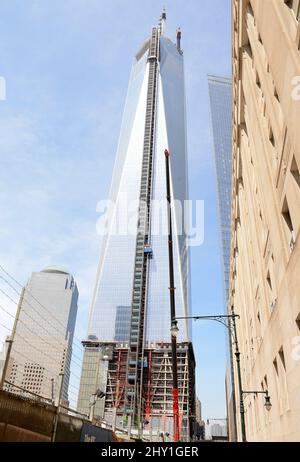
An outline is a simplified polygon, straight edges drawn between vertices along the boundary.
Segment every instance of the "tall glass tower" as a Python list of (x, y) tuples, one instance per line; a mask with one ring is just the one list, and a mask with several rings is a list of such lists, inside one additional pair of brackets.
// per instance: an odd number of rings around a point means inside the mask
[[(221, 248), (221, 260), (223, 276), (224, 300), (225, 309), (227, 310), (229, 284), (230, 262), (231, 214), (231, 188), (232, 166), (232, 84), (231, 79), (217, 76), (208, 76), (212, 129), (214, 151), (218, 207), (219, 225)], [(228, 342), (229, 347), (228, 382), (228, 395), (227, 399), (230, 417), (230, 421), (232, 438), (235, 439), (235, 411), (234, 413), (235, 401), (233, 383), (233, 366), (232, 362), (233, 358), (232, 351), (231, 340), (229, 337)]]
[[(135, 57), (130, 79), (110, 193), (110, 200), (116, 206), (108, 217), (107, 231), (102, 248), (89, 321), (88, 334), (95, 336), (102, 341), (129, 340), (131, 313), (136, 300), (140, 309), (141, 292), (133, 300), (133, 291), (137, 291), (142, 284), (142, 274), (137, 271), (146, 261), (147, 293), (145, 297), (144, 316), (145, 339), (149, 341), (163, 341), (170, 338), (170, 319), (168, 281), (167, 211), (165, 200), (166, 196), (165, 161), (164, 150), (168, 149), (171, 154), (172, 184), (173, 198), (183, 203), (188, 197), (184, 74), (183, 57), (182, 51), (163, 34), (164, 19), (158, 27), (153, 28), (151, 37), (145, 42)], [(179, 209), (174, 221), (176, 238), (174, 242), (175, 275), (176, 287), (176, 309), (178, 316), (188, 315), (188, 255), (182, 217)], [(128, 209), (142, 203), (146, 207), (140, 207), (137, 223), (127, 223)], [(180, 327), (179, 339), (188, 339), (187, 324), (182, 323)], [(148, 244), (151, 249), (151, 258), (143, 252)], [(124, 225), (121, 229), (115, 225), (120, 222)]]
[[(176, 315), (183, 318), (188, 315), (189, 260), (184, 219), (184, 201), (188, 199), (185, 94), (183, 53), (181, 49), (181, 31), (177, 30), (177, 44), (173, 43), (165, 34), (166, 15), (164, 11), (158, 25), (152, 28), (151, 34), (135, 56), (130, 78), (110, 193), (110, 203), (115, 206), (107, 212), (106, 228), (91, 307), (86, 347), (91, 357), (91, 342), (104, 344), (121, 345), (128, 351), (123, 399), (125, 412), (134, 419), (141, 409), (142, 401), (150, 400), (150, 389), (145, 393), (143, 381), (146, 373), (150, 376), (148, 358), (144, 350), (154, 345), (170, 342), (171, 319), (170, 314), (168, 232), (168, 210), (166, 198), (166, 182), (165, 149), (170, 152), (171, 180), (171, 195), (176, 204), (173, 211), (173, 241)], [(78, 406), (82, 411), (85, 406), (84, 402), (90, 386), (85, 376), (92, 361), (83, 368)], [(178, 342), (189, 342), (188, 322), (182, 319), (179, 324)], [(131, 218), (128, 211), (133, 209), (137, 212)], [(166, 412), (169, 405), (165, 403)], [(105, 388), (105, 377), (102, 382)]]
[(212, 128), (217, 185), (217, 194), (219, 213), (219, 221), (221, 240), (221, 244), (222, 266), (224, 278), (224, 296), (227, 304), (229, 281), (230, 251), (230, 230), (231, 198), (231, 187), (232, 163), (231, 159), (232, 155), (231, 129), (232, 125), (231, 119), (232, 95), (232, 89), (231, 80), (223, 77), (210, 76), (208, 77), (211, 112)]

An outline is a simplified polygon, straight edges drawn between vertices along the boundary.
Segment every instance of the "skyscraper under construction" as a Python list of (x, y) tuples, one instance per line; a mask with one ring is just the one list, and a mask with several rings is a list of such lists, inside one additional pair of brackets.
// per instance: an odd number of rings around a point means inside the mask
[[(181, 31), (177, 30), (177, 41), (175, 45), (165, 34), (166, 13), (163, 12), (157, 26), (153, 27), (149, 37), (135, 56), (130, 79), (110, 194), (110, 202), (115, 207), (108, 209), (105, 232), (90, 313), (87, 340), (83, 342), (85, 350), (78, 403), (80, 412), (91, 413), (93, 395), (99, 388), (106, 396), (96, 402), (94, 416), (106, 421), (115, 428), (152, 440), (171, 437), (174, 430), (173, 425), (171, 329), (168, 239), (168, 212), (166, 194), (165, 149), (170, 153), (170, 188), (172, 197), (176, 202), (172, 218), (176, 317), (181, 318), (187, 317), (189, 312), (189, 255), (184, 216), (185, 202), (188, 198), (185, 99), (183, 53), (181, 47)], [(194, 372), (195, 364), (187, 319), (178, 320), (177, 353), (179, 400), (179, 427), (181, 440), (189, 440), (192, 429), (191, 420), (194, 413)], [(133, 204), (138, 204), (136, 215), (128, 221), (126, 214)]]

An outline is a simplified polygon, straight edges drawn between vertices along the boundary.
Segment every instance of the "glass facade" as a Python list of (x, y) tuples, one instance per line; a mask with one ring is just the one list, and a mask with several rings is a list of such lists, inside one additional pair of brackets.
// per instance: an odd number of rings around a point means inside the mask
[[(228, 298), (230, 266), (231, 212), (231, 188), (232, 166), (232, 83), (230, 79), (214, 76), (209, 76), (208, 79), (213, 139), (216, 177), (219, 224), (221, 247), (221, 259), (223, 275), (224, 299), (224, 303), (225, 311), (228, 311), (227, 302)], [(228, 372), (227, 377), (228, 391), (227, 402), (230, 416), (229, 420), (232, 434), (236, 436), (235, 409), (234, 383), (233, 368), (233, 356), (231, 339), (228, 335)]]
[(219, 222), (221, 238), (221, 243), (222, 263), (224, 278), (224, 286), (226, 305), (228, 296), (229, 282), (230, 250), (230, 226), (231, 204), (231, 195), (232, 143), (231, 139), (232, 127), (231, 117), (232, 97), (232, 89), (231, 80), (221, 77), (209, 76), (208, 80), (209, 84), (209, 88), (212, 128), (217, 185), (217, 194), (219, 213)]
[[(122, 204), (125, 199), (129, 207), (139, 201), (142, 167), (148, 82), (149, 76), (148, 47), (144, 45), (141, 52), (135, 58), (130, 79), (110, 195), (110, 199), (117, 205), (108, 217), (108, 233), (104, 238), (90, 314), (88, 336), (94, 336), (102, 342), (120, 341), (125, 342), (129, 340), (130, 315), (131, 311), (135, 258), (136, 234), (129, 232), (116, 233), (114, 227), (117, 221), (125, 223), (127, 210)], [(155, 201), (151, 203), (151, 239), (152, 257), (149, 263), (146, 310), (146, 331), (145, 342), (170, 341), (170, 332), (169, 271), (168, 254), (167, 215), (165, 160), (164, 152), (167, 148), (170, 152), (172, 191), (173, 198), (181, 202), (188, 198), (187, 187), (187, 169), (185, 101), (183, 57), (172, 42), (165, 37), (160, 37), (160, 58), (158, 70), (157, 99), (155, 114), (154, 150), (152, 174), (152, 198), (159, 202), (159, 212)], [(173, 214), (174, 242), (174, 266), (176, 293), (176, 316), (186, 316), (188, 312), (188, 253), (184, 231), (182, 214), (176, 209)], [(188, 340), (187, 322), (182, 322), (179, 326), (179, 340)]]

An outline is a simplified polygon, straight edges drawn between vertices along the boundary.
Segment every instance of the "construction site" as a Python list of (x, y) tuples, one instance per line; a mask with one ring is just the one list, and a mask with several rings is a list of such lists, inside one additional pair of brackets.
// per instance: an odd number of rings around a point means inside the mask
[[(95, 384), (102, 390), (106, 390), (105, 397), (96, 401), (93, 419), (96, 421), (100, 420), (116, 432), (122, 434), (127, 433), (129, 437), (146, 441), (171, 441), (173, 437), (173, 429), (174, 417), (173, 413), (172, 376), (172, 352), (170, 343), (145, 344), (143, 360), (139, 362), (138, 367), (140, 380), (136, 385), (135, 389), (137, 405), (136, 412), (126, 406), (127, 365), (128, 361), (128, 345), (119, 343), (109, 343), (105, 344), (93, 341), (84, 341), (85, 353), (82, 372), (81, 388), (79, 394), (78, 411), (88, 414), (90, 407), (90, 401), (83, 398), (95, 394)], [(193, 437), (195, 414), (195, 360), (191, 342), (185, 342), (177, 344), (178, 385), (179, 393), (178, 399), (179, 407), (179, 432), (181, 441), (191, 441)]]

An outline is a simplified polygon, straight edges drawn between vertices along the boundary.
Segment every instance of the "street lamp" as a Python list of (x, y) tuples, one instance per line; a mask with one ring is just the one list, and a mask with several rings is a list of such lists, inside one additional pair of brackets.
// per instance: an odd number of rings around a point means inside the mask
[(237, 368), (240, 405), (241, 432), (243, 442), (247, 442), (246, 441), (245, 416), (244, 403), (241, 374), (240, 358), (240, 354), (237, 335), (236, 324), (236, 318), (240, 319), (240, 316), (234, 313), (233, 307), (231, 314), (227, 315), (212, 315), (204, 316), (182, 317), (176, 319), (184, 319), (205, 320), (209, 320), (218, 322), (225, 326), (231, 334), (232, 340), (235, 346), (235, 353)]
[(170, 332), (171, 330), (171, 336), (177, 338), (179, 330), (177, 320), (172, 320), (171, 327)]
[(98, 389), (97, 389), (95, 393), (92, 394), (90, 400), (91, 401), (90, 408), (89, 419), (92, 423), (93, 422), (94, 412), (97, 399), (101, 399), (105, 397), (106, 395), (102, 390)]
[(216, 321), (224, 325), (228, 329), (231, 334), (233, 341), (235, 345), (235, 352), (237, 367), (238, 378), (238, 382), (240, 401), (240, 409), (241, 427), (242, 441), (246, 443), (245, 413), (244, 406), (244, 395), (249, 394), (265, 394), (265, 401), (264, 405), (266, 410), (270, 411), (272, 406), (268, 390), (252, 391), (244, 391), (242, 385), (241, 371), (240, 360), (240, 354), (237, 335), (236, 324), (235, 320), (241, 316), (235, 314), (232, 306), (232, 314), (228, 315), (212, 315), (204, 316), (182, 317), (175, 318), (178, 319), (209, 320)]
[(270, 399), (270, 396), (268, 395), (268, 391), (265, 397), (265, 403), (264, 405), (267, 411), (270, 411), (272, 406)]
[(260, 394), (264, 394), (265, 396), (265, 401), (264, 406), (267, 411), (270, 411), (272, 407), (271, 400), (270, 396), (269, 395), (268, 390), (261, 390), (259, 391), (243, 391), (243, 394), (256, 394), (254, 395)]

